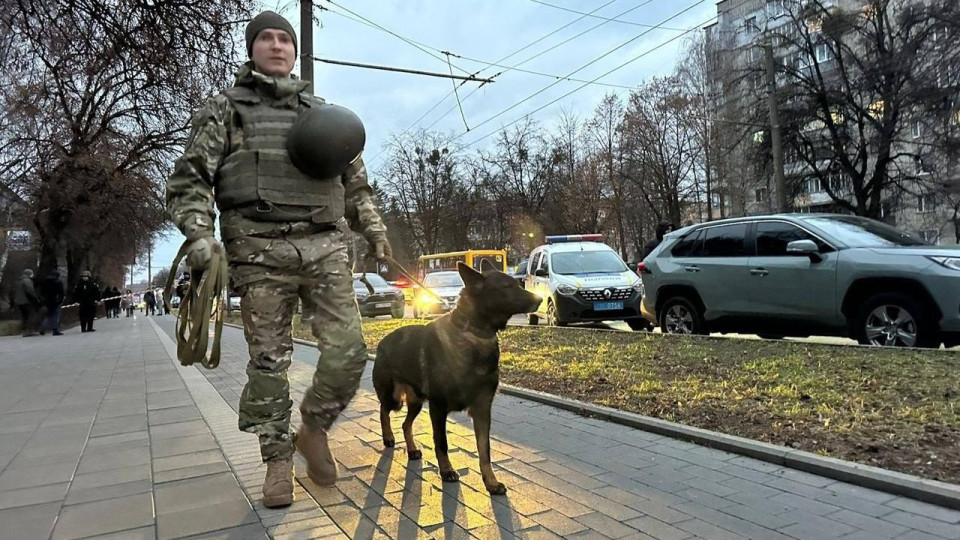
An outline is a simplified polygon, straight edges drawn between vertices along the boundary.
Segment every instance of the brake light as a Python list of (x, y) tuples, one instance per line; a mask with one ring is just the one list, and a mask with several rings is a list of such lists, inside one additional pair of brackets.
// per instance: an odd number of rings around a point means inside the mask
[(640, 273), (645, 273), (647, 272), (647, 268), (644, 262), (639, 262), (637, 265), (637, 272)]
[(402, 276), (399, 276), (395, 283), (396, 287), (401, 289), (405, 288), (409, 288), (411, 284), (407, 278), (401, 275)]

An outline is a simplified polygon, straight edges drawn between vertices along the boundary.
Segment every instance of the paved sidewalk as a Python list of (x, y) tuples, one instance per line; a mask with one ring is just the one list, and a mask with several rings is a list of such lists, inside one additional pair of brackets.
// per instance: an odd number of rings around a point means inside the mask
[[(267, 510), (259, 502), (263, 472), (255, 437), (236, 430), (236, 406), (245, 377), (246, 347), (239, 329), (225, 328), (222, 366), (215, 371), (179, 367), (173, 359), (172, 318), (98, 320), (96, 334), (67, 333), (64, 337), (0, 338), (0, 538), (182, 538), (343, 538), (737, 538), (960, 539), (960, 513), (560, 411), (507, 396), (499, 396), (494, 410), (494, 457), (500, 478), (511, 489), (507, 497), (492, 498), (483, 491), (469, 419), (459, 414), (450, 426), (451, 459), (462, 475), (460, 484), (443, 484), (437, 477), (427, 414), (416, 423), (417, 440), (424, 448), (424, 461), (408, 466), (404, 451), (382, 451), (376, 402), (367, 373), (360, 394), (331, 433), (344, 476), (335, 488), (319, 488), (302, 477), (297, 502), (289, 509)], [(298, 345), (289, 377), (297, 401), (312, 376), (316, 351)]]

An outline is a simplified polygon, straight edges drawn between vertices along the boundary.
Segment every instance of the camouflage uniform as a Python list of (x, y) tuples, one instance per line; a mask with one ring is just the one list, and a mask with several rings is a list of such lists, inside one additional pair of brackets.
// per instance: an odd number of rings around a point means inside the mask
[[(291, 403), (287, 373), (292, 354), (291, 322), (299, 299), (304, 305), (304, 321), (311, 314), (311, 325), (320, 353), (313, 382), (300, 407), (303, 422), (326, 431), (356, 393), (367, 357), (344, 238), (343, 218), (370, 242), (385, 238), (386, 230), (375, 205), (362, 160), (358, 158), (342, 176), (344, 216), (334, 223), (316, 223), (316, 219), (281, 221), (260, 221), (254, 213), (224, 208), (221, 200), (220, 231), (235, 282), (241, 293), (241, 311), (251, 358), (247, 370), (248, 382), (243, 391), (239, 411), (239, 429), (259, 435), (263, 461), (289, 459), (293, 453), (293, 435), (290, 426)], [(213, 234), (214, 204), (225, 159), (244, 146), (244, 135), (236, 105), (223, 94), (213, 97), (192, 119), (192, 131), (182, 157), (178, 159), (167, 186), (167, 206), (176, 224), (190, 240)], [(294, 110), (305, 95), (306, 83), (295, 79), (277, 79), (254, 72), (250, 61), (238, 70), (235, 87), (253, 88), (265, 107)]]

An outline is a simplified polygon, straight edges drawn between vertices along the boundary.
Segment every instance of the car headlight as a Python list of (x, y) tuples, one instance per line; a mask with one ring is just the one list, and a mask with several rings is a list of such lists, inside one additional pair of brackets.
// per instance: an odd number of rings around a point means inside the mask
[(578, 290), (576, 287), (569, 285), (563, 284), (565, 285), (561, 285), (557, 288), (557, 292), (562, 295), (567, 295), (567, 296), (576, 294)]
[(938, 256), (928, 256), (928, 260), (929, 259), (943, 266), (952, 270), (956, 270), (960, 271), (960, 257)]
[(424, 294), (418, 298), (418, 302), (422, 305), (439, 304), (440, 300), (433, 296), (428, 294)]
[(643, 282), (641, 280), (637, 280), (632, 286), (633, 289), (637, 292), (642, 294), (644, 290), (643, 286)]

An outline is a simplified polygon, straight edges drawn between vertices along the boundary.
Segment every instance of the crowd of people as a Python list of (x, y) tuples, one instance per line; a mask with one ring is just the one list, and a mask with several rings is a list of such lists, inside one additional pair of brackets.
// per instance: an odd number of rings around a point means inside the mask
[(35, 280), (33, 270), (26, 269), (13, 288), (13, 303), (19, 311), (23, 330), (23, 336), (44, 335), (48, 332), (55, 336), (63, 335), (61, 328), (62, 309), (77, 309), (82, 333), (93, 332), (99, 304), (103, 304), (103, 311), (106, 318), (133, 317), (136, 308), (140, 305), (142, 314), (158, 316), (170, 313), (162, 299), (162, 292), (149, 289), (143, 293), (135, 293), (130, 289), (121, 290), (115, 286), (101, 288), (89, 271), (81, 272), (80, 279), (72, 292), (72, 304), (63, 305), (67, 298), (66, 287), (61, 279), (59, 270), (53, 270), (41, 280)]

